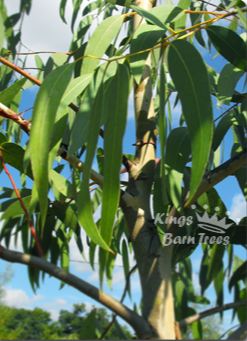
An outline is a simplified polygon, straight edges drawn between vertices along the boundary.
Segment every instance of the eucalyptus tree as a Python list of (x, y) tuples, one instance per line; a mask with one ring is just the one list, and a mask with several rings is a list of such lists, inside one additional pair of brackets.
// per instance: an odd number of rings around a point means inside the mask
[[(246, 261), (240, 259), (238, 250), (247, 246), (244, 219), (238, 225), (227, 217), (226, 198), (214, 187), (231, 175), (237, 179), (242, 192), (246, 196), (246, 146), (245, 142), (247, 99), (242, 89), (247, 64), (245, 43), (246, 7), (243, 1), (222, 0), (210, 5), (207, 1), (167, 0), (160, 4), (150, 0), (127, 1), (119, 0), (101, 0), (88, 2), (73, 0), (73, 13), (70, 19), (72, 41), (66, 53), (51, 53), (46, 61), (39, 52), (22, 51), (22, 22), (26, 15), (31, 15), (31, 1), (20, 1), (20, 11), (8, 17), (4, 1), (0, 0), (1, 84), (0, 103), (1, 129), (1, 171), (12, 182), (3, 186), (1, 192), (1, 242), (0, 257), (5, 260), (27, 265), (31, 287), (38, 288), (42, 277), (48, 274), (75, 288), (102, 304), (128, 323), (139, 338), (176, 339), (191, 325), (194, 338), (202, 338), (201, 318), (232, 308), (244, 329)], [(99, 262), (99, 288), (70, 273), (70, 241), (74, 238), (81, 253), (86, 242), (89, 246), (89, 258), (92, 268)], [(119, 300), (101, 291), (103, 283), (112, 279), (116, 256), (122, 257), (126, 286), (123, 298)], [(136, 268), (139, 274), (141, 298), (139, 309), (123, 304), (126, 292), (130, 292), (130, 277)], [(22, 92), (35, 84), (39, 86), (31, 116), (19, 112)], [(132, 154), (123, 143), (132, 109), (130, 103), (133, 94), (135, 129)], [(212, 305), (204, 291), (212, 284), (216, 295), (217, 306), (197, 314), (196, 304)], [(193, 258), (201, 256), (199, 278), (201, 293), (197, 292), (194, 286)], [(30, 75), (26, 69), (26, 55), (37, 63), (37, 72)], [(224, 297), (227, 285), (234, 293), (234, 302), (225, 304)], [(66, 8), (67, 0), (60, 2), (60, 18), (67, 24)], [(21, 240), (22, 252), (10, 249), (10, 240)], [(130, 269), (130, 257), (137, 263)]]

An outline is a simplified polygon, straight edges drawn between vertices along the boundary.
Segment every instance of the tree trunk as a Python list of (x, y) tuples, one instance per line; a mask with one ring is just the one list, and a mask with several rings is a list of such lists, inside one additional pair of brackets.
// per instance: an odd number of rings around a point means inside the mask
[[(142, 315), (148, 322), (152, 328), (153, 332), (153, 338), (162, 339), (175, 339), (175, 320), (173, 296), (171, 278), (171, 266), (172, 248), (168, 247), (162, 248), (152, 217), (150, 206), (150, 196), (154, 178), (156, 149), (155, 144), (156, 140), (154, 132), (155, 128), (155, 115), (152, 94), (151, 69), (151, 60), (148, 56), (140, 83), (135, 85), (135, 95), (136, 141), (137, 150), (135, 163), (130, 168), (130, 178), (128, 191), (136, 200), (136, 208), (128, 207), (122, 203), (123, 209), (130, 233), (139, 272), (142, 290)], [(148, 0), (138, 0), (135, 4), (147, 10), (153, 8), (153, 3)], [(134, 19), (134, 30), (142, 23), (140, 18), (137, 14)]]

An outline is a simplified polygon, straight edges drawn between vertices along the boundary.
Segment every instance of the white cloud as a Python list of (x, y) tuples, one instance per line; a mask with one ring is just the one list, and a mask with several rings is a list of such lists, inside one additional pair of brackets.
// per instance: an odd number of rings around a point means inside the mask
[(24, 291), (20, 289), (10, 288), (4, 288), (4, 296), (3, 300), (5, 304), (9, 306), (13, 306), (17, 308), (25, 308), (32, 307), (36, 302), (41, 301), (43, 297), (40, 295), (36, 295), (28, 296)]
[(230, 211), (230, 215), (229, 213), (230, 218), (238, 222), (239, 220), (247, 215), (247, 211), (246, 202), (244, 196), (241, 194), (236, 194), (232, 199), (232, 200)]
[(67, 304), (67, 301), (63, 299), (59, 298), (55, 300), (55, 304), (61, 306), (63, 306)]
[[(32, 2), (32, 8), (30, 14), (24, 18), (21, 40), (23, 44), (33, 51), (67, 51), (72, 38), (72, 34), (69, 23), (68, 25), (63, 23), (59, 15), (59, 8), (60, 0), (37, 0)], [(8, 13), (11, 14), (18, 12), (19, 8), (19, 0), (12, 0), (7, 2)], [(72, 9), (71, 1), (69, 1), (66, 10), (66, 15), (71, 19)], [(27, 66), (32, 67), (34, 66), (34, 56), (30, 56), (28, 59)], [(47, 55), (41, 55), (42, 59), (47, 59)]]

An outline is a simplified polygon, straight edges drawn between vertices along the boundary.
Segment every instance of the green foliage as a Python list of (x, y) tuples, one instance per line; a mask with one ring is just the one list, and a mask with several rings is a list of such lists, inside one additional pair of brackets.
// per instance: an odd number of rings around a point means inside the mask
[(246, 45), (239, 35), (231, 30), (227, 28), (215, 25), (208, 28), (207, 31), (211, 40), (218, 52), (224, 56), (227, 60), (237, 67), (242, 70), (247, 70), (246, 51)]
[[(126, 282), (130, 271), (132, 245), (126, 223), (126, 212), (121, 210), (122, 196), (126, 189), (134, 196), (147, 196), (146, 189), (139, 194), (129, 178), (121, 179), (121, 163), (128, 171), (131, 164), (134, 168), (141, 162), (137, 157), (142, 140), (136, 147), (126, 150), (124, 135), (134, 144), (136, 135), (129, 136), (129, 123), (132, 119), (132, 92), (136, 101), (141, 95), (147, 74), (151, 73), (148, 95), (153, 96), (155, 116), (145, 120), (145, 108), (153, 104), (140, 97), (144, 109), (139, 113), (138, 122), (145, 136), (157, 138), (156, 154), (145, 165), (143, 173), (134, 175), (136, 183), (148, 179), (148, 196), (153, 195), (154, 213), (168, 214), (173, 206), (183, 215), (195, 217), (195, 213), (189, 208), (205, 175), (225, 160), (225, 155), (235, 155), (246, 149), (247, 115), (247, 100), (243, 88), (246, 65), (246, 49), (242, 27), (246, 27), (245, 9), (243, 1), (220, 0), (217, 11), (221, 11), (223, 17), (204, 12), (208, 9), (207, 2), (180, 0), (175, 7), (171, 0), (147, 10), (130, 1), (94, 1), (87, 4), (80, 0), (72, 0), (72, 18), (66, 14), (67, 0), (61, 0), (59, 12), (62, 21), (71, 25), (70, 53), (51, 53), (46, 60), (42, 54), (30, 55), (38, 69), (35, 76), (43, 83), (35, 96), (34, 109), (14, 118), (19, 124), (1, 114), (0, 153), (17, 183), (20, 193), (33, 221), (47, 260), (62, 267), (67, 273), (70, 265), (70, 244), (74, 237), (80, 254), (89, 258), (93, 270), (98, 260), (101, 283), (105, 279), (110, 287), (114, 276), (115, 260), (121, 256)], [(227, 276), (236, 300), (244, 298), (246, 283), (246, 262), (236, 262), (236, 249), (232, 246), (215, 245), (202, 245), (199, 275), (200, 293), (194, 287), (192, 265), (198, 245), (178, 245), (174, 246), (172, 276), (177, 320), (182, 319), (197, 311), (197, 304), (209, 305), (207, 289), (213, 287), (218, 305), (224, 304)], [(110, 319), (104, 310), (96, 309), (87, 314), (84, 306), (77, 306), (73, 312), (62, 311), (58, 323), (52, 322), (46, 312), (36, 310), (28, 321), (26, 309), (21, 311), (22, 320), (18, 321), (20, 311), (1, 307), (5, 321), (15, 320), (16, 328), (2, 327), (0, 337), (21, 338), (99, 338)], [(12, 239), (21, 240), (24, 252), (36, 255), (33, 238), (15, 193), (8, 183), (4, 183), (0, 195), (0, 209), (1, 215), (0, 240), (8, 247)], [(22, 22), (31, 12), (32, 1), (20, 1), (20, 10), (9, 17), (3, 0), (0, 0), (0, 54), (24, 69), (28, 66), (25, 57), (15, 54), (24, 47), (21, 42)], [(18, 114), (25, 102), (22, 97), (24, 91), (32, 89), (32, 83), (5, 65), (0, 64), (0, 102)], [(196, 212), (201, 214), (207, 204), (207, 213), (213, 216), (215, 207), (219, 207), (219, 220), (226, 216), (224, 198), (212, 188), (195, 200)], [(193, 324), (189, 332), (196, 340), (207, 336), (206, 324), (198, 322)], [(247, 194), (246, 167), (242, 166), (234, 174), (243, 193)], [(32, 287), (37, 288), (45, 274), (37, 269), (29, 268), (29, 276)], [(127, 330), (116, 322), (107, 337), (116, 338), (130, 336)], [(238, 237), (238, 243), (245, 247), (241, 237), (245, 220), (231, 227), (232, 234)], [(196, 224), (189, 224), (183, 230), (186, 236), (194, 237), (198, 231)], [(21, 130), (22, 116), (29, 120), (30, 137)], [(246, 319), (242, 308), (233, 310), (241, 323)], [(138, 15), (143, 20), (133, 33), (133, 19)], [(169, 223), (156, 226), (162, 238)], [(141, 206), (145, 217), (151, 207)], [(37, 335), (29, 329), (36, 325)], [(150, 165), (153, 174), (145, 174)], [(126, 289), (131, 297), (130, 283)], [(229, 15), (228, 9), (238, 12)], [(152, 146), (153, 140), (143, 144)], [(226, 265), (226, 253), (230, 263)], [(215, 57), (218, 63), (211, 62)], [(184, 209), (185, 200), (188, 208)]]
[[(1, 323), (0, 328), (0, 339), (11, 340), (23, 339), (30, 340), (45, 340), (68, 339), (72, 340), (81, 339), (96, 339), (101, 335), (110, 322), (110, 317), (103, 308), (94, 308), (89, 312), (84, 304), (76, 304), (72, 312), (65, 310), (61, 310), (57, 321), (52, 321), (50, 314), (46, 311), (36, 307), (34, 310), (11, 308), (0, 304)], [(119, 328), (121, 329), (123, 335), (127, 338), (131, 338), (131, 335), (128, 329), (124, 326), (120, 326), (116, 320), (105, 339), (120, 339)]]
[(1, 305), (0, 308), (1, 317), (0, 334), (1, 339), (11, 340), (20, 339), (31, 339), (35, 340), (51, 338), (51, 339), (55, 339), (57, 335), (57, 329), (55, 324), (51, 322), (50, 314), (42, 309), (36, 308), (33, 310), (11, 308), (6, 306)]
[[(200, 55), (196, 49), (190, 43), (183, 41), (176, 41), (171, 44), (168, 55), (168, 67), (178, 92), (178, 95), (181, 101), (183, 112), (188, 128), (190, 136), (192, 155), (192, 164), (190, 186), (189, 203), (195, 194), (201, 181), (206, 169), (211, 148), (213, 133), (212, 110), (208, 77), (206, 68)], [(207, 140), (205, 142), (205, 136), (207, 136)]]
[(30, 155), (33, 173), (39, 198), (41, 213), (42, 224), (44, 224), (47, 211), (48, 176), (48, 163), (54, 160), (49, 161), (48, 155), (49, 151), (52, 146), (50, 144), (58, 107), (69, 82), (73, 68), (73, 65), (69, 64), (69, 65), (62, 66), (51, 73), (49, 75), (42, 85), (36, 100), (34, 110), (30, 140)]

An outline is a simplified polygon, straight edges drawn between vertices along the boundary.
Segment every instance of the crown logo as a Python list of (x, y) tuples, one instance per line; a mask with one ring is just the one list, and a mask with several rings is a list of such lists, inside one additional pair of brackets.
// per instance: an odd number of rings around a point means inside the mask
[[(227, 229), (228, 229), (234, 224), (232, 223), (228, 223), (227, 225), (226, 218), (225, 216), (223, 219), (218, 218), (217, 214), (216, 213), (212, 216), (209, 216), (207, 212), (204, 212), (203, 215), (201, 215), (196, 212), (196, 216), (198, 221), (198, 226), (203, 229), (211, 232), (221, 234), (225, 234)], [(219, 209), (220, 208), (216, 207), (215, 211), (218, 211)], [(207, 209), (207, 207), (205, 207), (203, 208)]]

